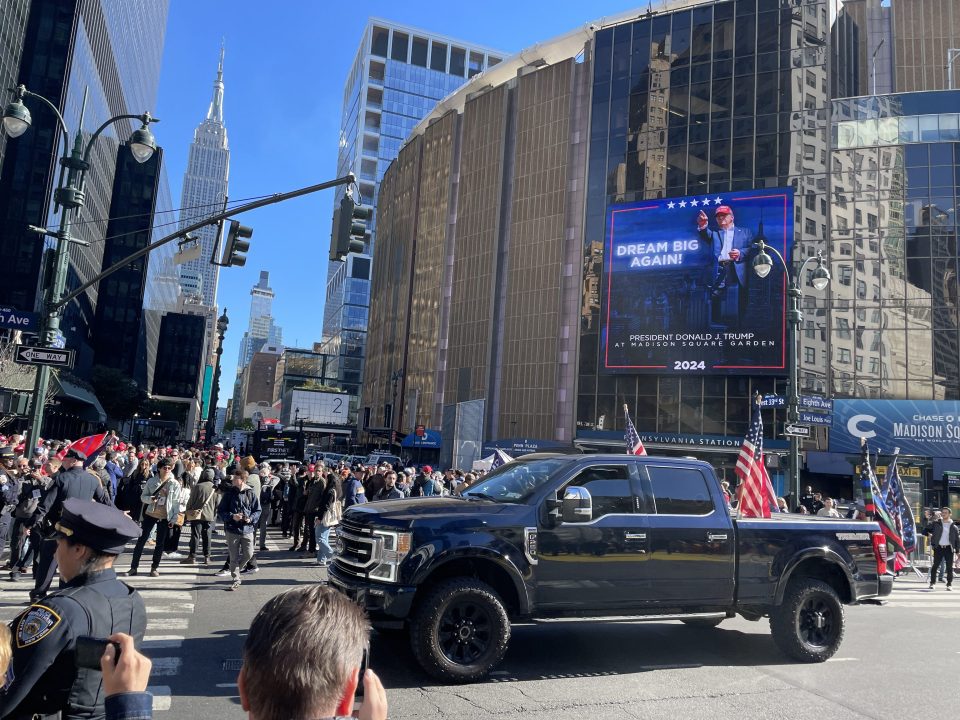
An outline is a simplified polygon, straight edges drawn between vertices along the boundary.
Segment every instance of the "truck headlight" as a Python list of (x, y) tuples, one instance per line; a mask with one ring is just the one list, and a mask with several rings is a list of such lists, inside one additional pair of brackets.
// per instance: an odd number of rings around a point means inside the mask
[(388, 582), (397, 582), (398, 568), (400, 564), (410, 551), (412, 538), (412, 532), (399, 532), (380, 530), (374, 530), (373, 533), (377, 546), (375, 554), (379, 562), (368, 574), (371, 579), (382, 580)]

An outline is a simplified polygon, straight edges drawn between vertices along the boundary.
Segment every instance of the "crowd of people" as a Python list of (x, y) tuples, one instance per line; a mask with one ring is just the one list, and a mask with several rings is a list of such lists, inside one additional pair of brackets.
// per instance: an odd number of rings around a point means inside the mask
[(231, 579), (230, 590), (239, 589), (244, 575), (258, 572), (257, 554), (266, 551), (267, 527), (277, 527), (291, 544), (289, 549), (325, 567), (335, 555), (329, 539), (345, 508), (360, 503), (402, 498), (458, 495), (483, 475), (455, 470), (435, 471), (431, 466), (396, 468), (384, 462), (377, 465), (296, 462), (262, 463), (219, 444), (205, 449), (128, 444), (111, 435), (93, 458), (66, 443), (47, 441), (26, 454), (21, 436), (11, 436), (0, 448), (0, 494), (4, 500), (0, 521), (0, 558), (9, 553), (2, 567), (13, 581), (31, 573), (35, 580), (34, 600), (47, 594), (56, 567), (51, 546), (43, 558), (44, 539), (51, 531), (49, 512), (60, 476), (68, 471), (73, 477), (69, 497), (76, 495), (75, 485), (87, 486), (79, 495), (108, 503), (127, 514), (140, 528), (128, 575), (139, 575), (145, 552), (150, 559), (148, 574), (158, 576), (163, 558), (189, 565), (210, 565), (213, 533), (223, 534), (229, 556), (213, 574)]

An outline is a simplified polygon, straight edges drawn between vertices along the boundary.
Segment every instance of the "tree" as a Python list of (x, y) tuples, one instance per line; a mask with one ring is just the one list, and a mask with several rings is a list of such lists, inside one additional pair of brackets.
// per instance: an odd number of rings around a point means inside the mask
[(146, 395), (134, 380), (120, 370), (96, 365), (93, 370), (91, 379), (94, 390), (104, 409), (110, 418), (121, 421), (128, 420), (138, 413), (146, 399)]
[[(12, 332), (10, 338), (0, 341), (0, 388), (9, 391), (14, 394), (32, 394), (36, 376), (36, 366), (16, 363), (13, 358), (21, 335), (20, 331)], [(0, 412), (0, 429), (8, 425), (19, 417), (15, 412)], [(44, 405), (49, 406), (53, 401), (57, 393), (57, 386), (55, 382), (50, 382), (44, 400)], [(52, 379), (58, 378), (60, 372), (55, 368), (51, 368)]]

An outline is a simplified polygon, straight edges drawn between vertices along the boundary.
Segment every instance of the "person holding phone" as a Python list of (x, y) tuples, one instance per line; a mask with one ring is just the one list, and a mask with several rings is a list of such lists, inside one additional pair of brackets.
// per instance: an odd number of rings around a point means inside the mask
[(80, 637), (107, 638), (118, 632), (123, 632), (133, 637), (136, 643), (142, 642), (146, 626), (146, 613), (143, 600), (139, 593), (119, 580), (113, 568), (116, 559), (127, 543), (139, 535), (139, 527), (117, 508), (78, 498), (63, 500), (61, 513), (54, 527), (55, 559), (65, 586), (25, 609), (11, 624), (14, 636), (11, 680), (0, 697), (0, 717), (22, 717), (59, 715), (64, 720), (104, 716), (105, 693), (99, 668), (81, 667), (76, 661), (77, 642)]

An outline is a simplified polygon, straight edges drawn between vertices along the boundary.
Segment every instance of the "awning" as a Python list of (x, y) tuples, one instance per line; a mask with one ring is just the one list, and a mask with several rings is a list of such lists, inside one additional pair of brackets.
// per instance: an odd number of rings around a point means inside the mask
[(89, 406), (89, 412), (85, 414), (84, 419), (99, 422), (105, 422), (107, 419), (107, 415), (95, 394), (91, 391), (62, 377), (56, 377), (55, 381), (59, 387), (57, 396), (65, 397), (76, 402)]

